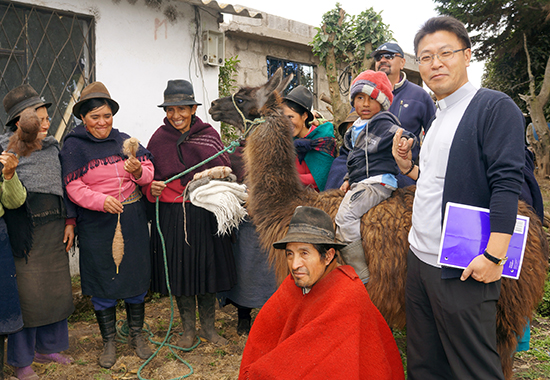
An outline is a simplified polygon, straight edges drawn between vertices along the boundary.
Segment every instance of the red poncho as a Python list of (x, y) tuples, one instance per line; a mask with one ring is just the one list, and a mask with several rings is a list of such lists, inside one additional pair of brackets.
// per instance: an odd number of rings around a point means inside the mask
[(353, 269), (347, 265), (336, 268), (314, 285), (309, 293), (304, 295), (301, 288), (296, 286), (291, 274), (262, 308), (253, 325), (242, 358), (239, 379), (343, 379), (347, 380), (358, 379), (384, 380), (389, 379), (404, 379), (404, 373), (400, 356), (395, 341), (389, 328), (378, 310), (372, 303), (366, 290)]

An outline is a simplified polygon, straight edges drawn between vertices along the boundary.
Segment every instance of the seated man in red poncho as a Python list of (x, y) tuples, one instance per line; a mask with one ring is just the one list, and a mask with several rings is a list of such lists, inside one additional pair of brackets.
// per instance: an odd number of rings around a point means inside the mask
[(291, 273), (260, 311), (252, 327), (242, 358), (239, 379), (370, 379), (383, 380), (404, 379), (404, 373), (398, 349), (389, 328), (380, 313), (372, 303), (364, 286), (353, 269), (347, 265), (340, 266), (336, 260), (336, 250), (345, 246), (335, 242), (333, 221), (324, 211), (311, 207), (298, 207), (292, 217), (287, 235), (273, 245), (277, 249), (284, 249)]

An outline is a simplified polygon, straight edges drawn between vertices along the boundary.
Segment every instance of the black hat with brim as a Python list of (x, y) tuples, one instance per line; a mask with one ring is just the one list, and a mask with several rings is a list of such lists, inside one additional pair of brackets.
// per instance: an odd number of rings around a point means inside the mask
[(313, 95), (304, 85), (299, 85), (291, 91), (289, 93), (287, 96), (283, 97), (283, 100), (288, 100), (293, 102), (305, 108), (308, 114), (310, 120), (315, 119), (311, 111), (313, 104)]
[(194, 93), (192, 84), (186, 80), (169, 80), (166, 88), (164, 92), (164, 102), (157, 106), (161, 108), (171, 106), (181, 106), (185, 105), (190, 106), (197, 105), (203, 105), (195, 101)]

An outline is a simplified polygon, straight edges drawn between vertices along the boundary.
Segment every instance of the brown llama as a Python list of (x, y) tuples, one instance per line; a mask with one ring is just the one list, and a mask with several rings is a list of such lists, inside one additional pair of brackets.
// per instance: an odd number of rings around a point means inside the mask
[[(283, 115), (280, 107), (282, 90), (287, 86), (291, 78), (283, 78), (280, 68), (265, 85), (253, 88), (242, 88), (232, 97), (221, 98), (213, 102), (209, 111), (214, 120), (229, 123), (249, 133), (244, 151), (244, 158), (247, 175), (246, 182), (249, 189), (248, 211), (258, 230), (262, 244), (270, 250), (270, 261), (274, 263), (279, 282), (288, 275), (286, 259), (282, 251), (273, 249), (272, 243), (284, 237), (295, 208), (300, 205), (317, 207), (324, 210), (334, 219), (344, 193), (339, 190), (331, 190), (320, 193), (304, 188), (299, 179), (295, 165), (296, 154), (292, 140), (289, 121)], [(405, 324), (404, 294), (406, 271), (407, 238), (411, 223), (414, 189), (397, 189), (390, 198), (376, 206), (363, 216), (361, 226), (363, 246), (371, 277), (367, 287), (370, 297), (391, 327), (403, 328)], [(498, 306), (497, 324), (498, 346), (506, 379), (512, 379), (512, 361), (518, 335), (522, 332), (542, 296), (548, 261), (548, 244), (537, 216), (521, 201), (518, 212), (531, 218), (526, 252), (520, 279), (516, 281), (504, 278)]]

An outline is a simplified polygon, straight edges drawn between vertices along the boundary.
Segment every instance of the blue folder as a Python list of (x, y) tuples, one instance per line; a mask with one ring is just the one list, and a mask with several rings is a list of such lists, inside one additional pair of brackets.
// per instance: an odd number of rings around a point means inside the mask
[[(488, 209), (448, 202), (446, 208), (439, 253), (438, 263), (443, 266), (462, 268), (466, 268), (473, 259), (484, 252), (490, 235), (490, 222)], [(507, 253), (508, 259), (503, 268), (502, 276), (516, 279), (520, 276), (529, 226), (529, 217), (518, 215), (514, 231), (510, 241)]]

